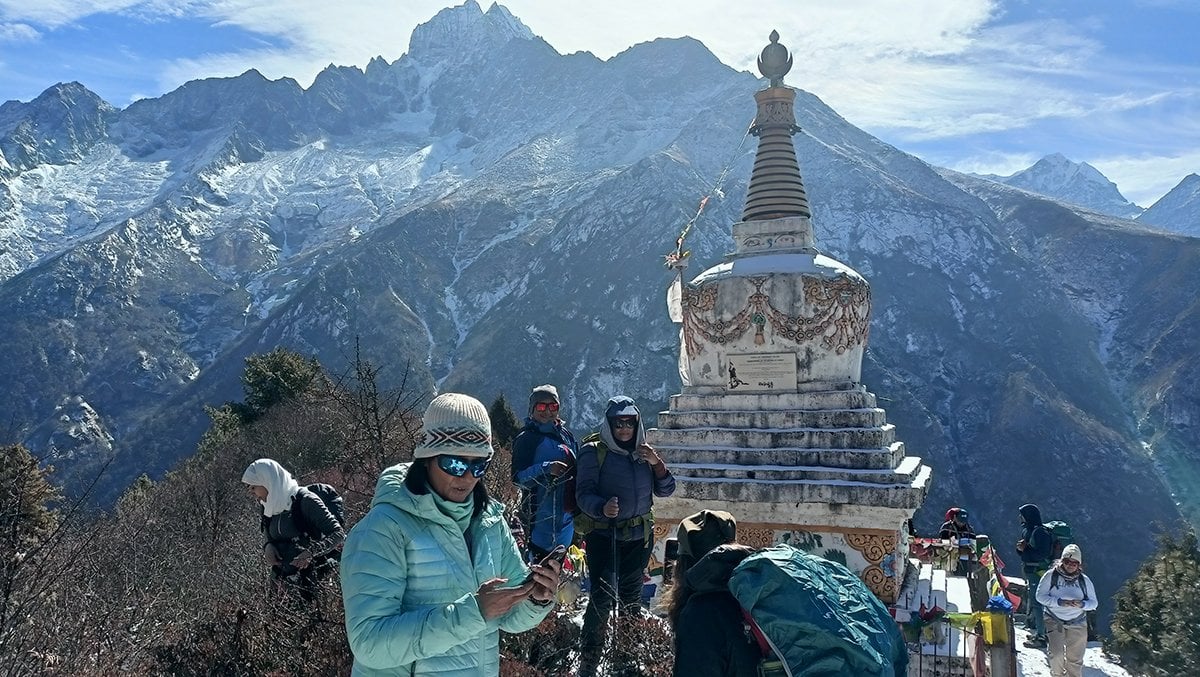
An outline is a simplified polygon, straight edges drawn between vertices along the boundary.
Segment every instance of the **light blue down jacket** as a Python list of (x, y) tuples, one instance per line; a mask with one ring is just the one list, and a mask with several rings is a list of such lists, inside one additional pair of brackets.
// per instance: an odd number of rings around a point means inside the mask
[(352, 675), (364, 677), (434, 675), (441, 677), (493, 677), (499, 674), (499, 629), (518, 633), (536, 626), (551, 610), (524, 600), (501, 618), (484, 620), (475, 597), (480, 584), (497, 577), (519, 584), (528, 572), (502, 514), (503, 506), (494, 500), (471, 522), (474, 562), (458, 525), (438, 510), (430, 494), (414, 494), (403, 484), (410, 464), (397, 464), (381, 473), (370, 512), (354, 526), (346, 540), (340, 568), (349, 643), (355, 658)]

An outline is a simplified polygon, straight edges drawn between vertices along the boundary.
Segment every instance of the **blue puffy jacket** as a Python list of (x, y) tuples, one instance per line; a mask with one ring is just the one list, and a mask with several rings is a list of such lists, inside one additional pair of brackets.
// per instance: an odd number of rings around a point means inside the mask
[(438, 510), (430, 494), (415, 494), (404, 483), (410, 464), (399, 464), (382, 472), (369, 513), (353, 527), (344, 545), (341, 572), (348, 638), (354, 657), (353, 676), (437, 675), (441, 677), (493, 677), (499, 673), (499, 629), (518, 633), (536, 626), (551, 610), (524, 600), (503, 617), (485, 621), (476, 600), (476, 590), (487, 580), (500, 577), (517, 584), (529, 573), (503, 515), (503, 505), (491, 499), (469, 526), (474, 556), (470, 555), (460, 527)]
[[(543, 550), (549, 551), (559, 544), (570, 546), (574, 533), (571, 512), (566, 496), (567, 480), (574, 474), (578, 449), (574, 436), (560, 421), (543, 426), (529, 417), (513, 444), (513, 481), (525, 491), (530, 514), (529, 541)], [(550, 464), (559, 460), (569, 466), (568, 472), (556, 478), (549, 471)], [(575, 499), (570, 496), (572, 506)]]

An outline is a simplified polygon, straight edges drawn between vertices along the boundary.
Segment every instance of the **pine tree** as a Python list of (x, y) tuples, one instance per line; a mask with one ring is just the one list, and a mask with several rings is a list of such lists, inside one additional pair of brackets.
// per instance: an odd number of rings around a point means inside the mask
[(316, 383), (322, 372), (319, 362), (314, 358), (306, 358), (296, 352), (277, 346), (269, 353), (252, 355), (246, 358), (246, 367), (242, 377), (243, 388), (245, 395), (245, 418), (251, 420), (260, 416), (272, 406), (302, 395)]
[(1112, 622), (1112, 637), (1106, 648), (1121, 655), (1124, 661), (1151, 674), (1169, 675), (1188, 674), (1200, 661), (1200, 640), (1196, 635), (1196, 628), (1200, 626), (1200, 552), (1195, 531), (1189, 529), (1177, 539), (1168, 534), (1161, 536), (1158, 550), (1144, 562), (1136, 575), (1115, 596), (1116, 609)]
[(489, 412), (495, 444), (499, 447), (506, 448), (510, 447), (512, 442), (520, 431), (521, 427), (519, 420), (502, 392), (492, 403)]

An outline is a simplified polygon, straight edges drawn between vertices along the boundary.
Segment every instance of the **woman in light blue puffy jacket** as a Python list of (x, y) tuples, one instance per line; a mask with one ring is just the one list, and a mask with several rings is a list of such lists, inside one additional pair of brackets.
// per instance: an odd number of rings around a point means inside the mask
[(389, 467), (379, 478), (370, 512), (351, 530), (344, 547), (341, 572), (348, 636), (354, 659), (353, 676), (434, 675), (441, 677), (493, 677), (499, 673), (499, 631), (520, 632), (536, 626), (549, 612), (558, 586), (558, 565), (526, 567), (503, 515), (503, 505), (489, 498), (481, 481), (491, 459), (491, 425), (484, 405), (469, 396), (449, 392), (434, 399), (423, 416), (423, 439), (414, 451), (414, 463)]

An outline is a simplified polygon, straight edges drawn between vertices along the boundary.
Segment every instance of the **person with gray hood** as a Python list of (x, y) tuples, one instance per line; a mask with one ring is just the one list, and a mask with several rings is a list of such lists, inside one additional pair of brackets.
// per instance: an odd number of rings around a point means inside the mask
[(623, 613), (640, 614), (643, 577), (653, 546), (653, 496), (668, 497), (675, 491), (675, 481), (662, 459), (645, 440), (644, 424), (634, 400), (624, 395), (609, 399), (600, 430), (584, 439), (577, 465), (576, 500), (580, 513), (576, 521), (577, 531), (585, 534), (586, 560), (591, 590), (582, 628), (579, 677), (590, 677), (595, 674), (604, 640), (604, 620), (618, 603)]

